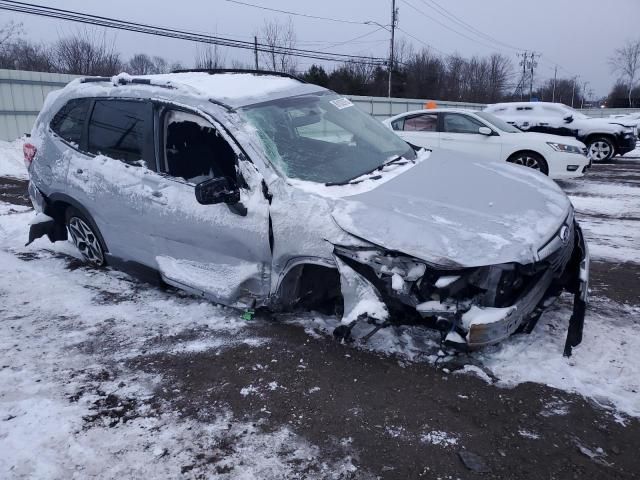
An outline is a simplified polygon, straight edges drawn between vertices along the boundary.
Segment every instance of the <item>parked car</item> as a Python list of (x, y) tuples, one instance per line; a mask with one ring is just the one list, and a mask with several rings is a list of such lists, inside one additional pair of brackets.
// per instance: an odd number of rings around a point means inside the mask
[(428, 148), (443, 148), (473, 154), (473, 158), (484, 158), (495, 161), (504, 161), (532, 168), (541, 172), (554, 179), (577, 177), (582, 176), (590, 165), (585, 145), (575, 139), (547, 134), (523, 132), (491, 114), (486, 112), (456, 109), (432, 109), (406, 112), (382, 121), (409, 143)]
[(517, 166), (490, 162), (478, 164), (455, 152), (413, 148), (339, 94), (280, 74), (212, 71), (129, 77), (78, 79), (49, 96), (24, 151), (30, 174), (29, 193), (39, 214), (31, 227), (30, 241), (45, 234), (53, 241), (71, 239), (87, 262), (155, 273), (166, 283), (226, 305), (241, 308), (336, 308), (342, 312), (342, 325), (333, 333), (347, 339), (355, 325), (377, 329), (396, 323), (416, 323), (440, 329), (448, 342), (461, 348), (475, 348), (499, 342), (520, 328), (531, 327), (552, 298), (564, 290), (573, 293), (575, 309), (567, 338), (567, 351), (580, 341), (586, 303), (589, 255), (570, 201), (552, 180)]
[(608, 118), (610, 122), (629, 126), (634, 128), (636, 136), (638, 135), (638, 130), (640, 127), (640, 112), (634, 112), (636, 113), (624, 114), (612, 115)]
[(576, 138), (587, 145), (589, 157), (596, 162), (609, 160), (615, 155), (622, 155), (635, 149), (636, 139), (636, 133), (632, 126), (623, 125), (611, 119), (592, 118), (561, 103), (539, 102), (514, 102), (494, 104), (487, 106), (484, 111), (495, 115), (525, 131), (547, 133), (564, 136), (571, 136)]

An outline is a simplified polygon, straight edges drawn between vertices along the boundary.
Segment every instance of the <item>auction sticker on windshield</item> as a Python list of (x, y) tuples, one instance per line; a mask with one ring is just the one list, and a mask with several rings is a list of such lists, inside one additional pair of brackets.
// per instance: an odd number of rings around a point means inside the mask
[(354, 105), (349, 99), (343, 97), (343, 98), (336, 99), (329, 102), (332, 104), (337, 108), (341, 110), (342, 109), (350, 107)]

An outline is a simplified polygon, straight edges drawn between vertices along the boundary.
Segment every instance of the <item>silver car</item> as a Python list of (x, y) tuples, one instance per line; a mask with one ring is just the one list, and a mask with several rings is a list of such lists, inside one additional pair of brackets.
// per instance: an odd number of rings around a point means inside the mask
[(407, 143), (338, 94), (283, 74), (262, 72), (204, 71), (146, 76), (78, 79), (48, 97), (24, 151), (30, 174), (29, 192), (38, 214), (31, 227), (30, 241), (46, 234), (51, 241), (71, 239), (87, 262), (155, 275), (168, 284), (225, 305), (246, 309), (326, 308), (340, 313), (343, 321), (334, 333), (347, 340), (357, 323), (371, 324), (371, 333), (394, 323), (420, 324), (441, 330), (443, 342), (465, 350), (496, 343), (517, 331), (531, 329), (542, 312), (563, 290), (575, 295), (565, 354), (581, 341), (587, 294), (589, 256), (569, 198), (549, 179), (536, 172), (501, 163), (477, 162), (461, 153), (420, 149)]

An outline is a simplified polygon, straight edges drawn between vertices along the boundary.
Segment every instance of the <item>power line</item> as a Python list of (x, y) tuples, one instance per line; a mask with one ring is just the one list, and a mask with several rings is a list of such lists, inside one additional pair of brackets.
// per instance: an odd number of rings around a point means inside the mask
[[(380, 27), (376, 29), (363, 35), (358, 36), (346, 41), (344, 41), (327, 45), (327, 48), (332, 48), (343, 45), (353, 43), (359, 43), (355, 41), (368, 36), (378, 32), (379, 31), (385, 29), (382, 27)], [(374, 42), (378, 42), (385, 41), (387, 40), (377, 40)]]
[(223, 0), (227, 2), (235, 4), (259, 9), (269, 11), (307, 18), (329, 21), (340, 23), (353, 24), (363, 24), (367, 25), (365, 21), (358, 21), (350, 20), (319, 16), (277, 9), (254, 4), (237, 0)]
[(419, 38), (410, 33), (398, 26), (395, 28), (400, 31), (409, 37), (417, 41), (423, 45), (436, 51), (441, 54), (445, 56), (450, 55), (445, 52), (425, 42)]
[(487, 40), (513, 50), (520, 51), (523, 49), (504, 42), (481, 31), (443, 7), (434, 0), (419, 0), (426, 6), (435, 9), (437, 13), (454, 22), (473, 33)]
[(426, 18), (427, 18), (447, 29), (475, 43), (480, 44), (490, 49), (495, 50), (499, 49), (494, 46), (489, 45), (471, 37), (455, 29), (433, 17), (429, 15), (406, 0), (402, 0), (402, 2)]
[(48, 7), (11, 0), (0, 0), (0, 10), (5, 10), (45, 17), (116, 29), (164, 37), (173, 38), (202, 43), (206, 43), (248, 50), (256, 50), (265, 52), (290, 55), (298, 57), (329, 61), (346, 62), (353, 62), (376, 65), (382, 65), (386, 63), (386, 59), (356, 55), (340, 54), (322, 51), (280, 47), (210, 35), (201, 34), (189, 31), (155, 26), (67, 10), (52, 7)]

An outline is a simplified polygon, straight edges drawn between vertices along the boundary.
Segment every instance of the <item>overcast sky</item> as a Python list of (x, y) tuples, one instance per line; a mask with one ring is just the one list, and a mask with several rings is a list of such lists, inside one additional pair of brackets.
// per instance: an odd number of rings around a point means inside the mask
[[(506, 45), (540, 52), (542, 57), (536, 72), (537, 79), (553, 77), (554, 64), (559, 66), (558, 76), (580, 75), (580, 82), (588, 81), (596, 96), (606, 95), (616, 79), (607, 62), (613, 51), (627, 40), (640, 37), (640, 0), (434, 0), (461, 20)], [(249, 41), (265, 20), (277, 19), (287, 22), (288, 16), (230, 3), (224, 0), (182, 0), (178, 1), (132, 0), (87, 1), (83, 0), (45, 1), (33, 0), (32, 3), (150, 24), (216, 34)], [(482, 38), (437, 13), (427, 0), (397, 0), (400, 28), (442, 52), (449, 53), (457, 52), (466, 56), (498, 51), (511, 57), (515, 65), (518, 61), (514, 50)], [(340, 23), (293, 16), (298, 48), (303, 48), (353, 54), (370, 54), (381, 57), (388, 56), (389, 33), (374, 26)], [(319, 1), (281, 0), (245, 0), (249, 3), (314, 15), (359, 21), (373, 21), (385, 25), (390, 22), (391, 0), (323, 0)], [(138, 51), (160, 56), (192, 66), (196, 52), (195, 44), (184, 41), (110, 30), (118, 48), (126, 57)], [(2, 11), (0, 24), (12, 19), (23, 23), (26, 36), (34, 40), (47, 42), (80, 28), (79, 24)], [(238, 60), (250, 63), (251, 58), (246, 52), (234, 49), (223, 52), (227, 61)], [(418, 48), (424, 45), (398, 31), (398, 38), (406, 38)], [(354, 42), (332, 47), (336, 44), (368, 33), (374, 32)], [(301, 58), (298, 68), (305, 69), (312, 61)], [(470, 38), (454, 32), (437, 23), (435, 19)], [(411, 8), (409, 3), (433, 18), (428, 18)]]

